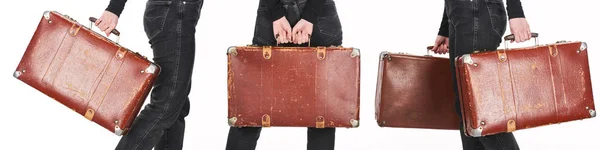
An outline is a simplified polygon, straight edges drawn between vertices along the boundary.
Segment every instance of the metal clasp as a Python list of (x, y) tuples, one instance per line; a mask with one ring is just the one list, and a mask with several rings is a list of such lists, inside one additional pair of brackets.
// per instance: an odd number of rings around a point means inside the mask
[(271, 49), (273, 48), (270, 46), (264, 46), (263, 49), (263, 58), (268, 59), (270, 59), (272, 55), (271, 56), (272, 52)]
[(324, 60), (326, 56), (326, 48), (324, 47), (317, 47), (317, 58), (320, 60)]

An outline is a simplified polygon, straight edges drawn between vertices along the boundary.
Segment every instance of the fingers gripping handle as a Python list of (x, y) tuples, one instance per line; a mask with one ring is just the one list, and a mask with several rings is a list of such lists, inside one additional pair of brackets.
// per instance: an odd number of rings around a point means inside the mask
[[(505, 42), (506, 41), (510, 41), (508, 40), (512, 41), (516, 39), (515, 38), (514, 34), (511, 34), (504, 37)], [(537, 38), (539, 34), (537, 33), (531, 33), (531, 37), (536, 38)]]
[[(279, 45), (279, 41), (278, 40), (280, 35), (278, 34), (275, 35), (275, 40), (277, 41), (276, 44), (277, 48)], [(311, 47), (310, 44), (311, 46), (310, 42), (311, 38), (311, 34), (308, 34), (308, 47)]]
[[(110, 32), (113, 34), (117, 36), (117, 39), (116, 41), (118, 44), (120, 36), (120, 32), (116, 29), (114, 29)], [(89, 18), (90, 24), (90, 28), (92, 27), (93, 23), (97, 21), (97, 18), (93, 17), (91, 17)]]
[[(535, 39), (535, 46), (538, 46), (539, 45), (539, 41), (538, 38), (539, 34), (537, 33), (533, 33), (532, 31), (531, 36), (531, 37)], [(514, 34), (512, 34), (505, 36), (504, 39), (506, 41), (514, 41), (515, 39), (515, 38)], [(505, 42), (505, 50), (506, 49), (508, 49), (508, 42)]]

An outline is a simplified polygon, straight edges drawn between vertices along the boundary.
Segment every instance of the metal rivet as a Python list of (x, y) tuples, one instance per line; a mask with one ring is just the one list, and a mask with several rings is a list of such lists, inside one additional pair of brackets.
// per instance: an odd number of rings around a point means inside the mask
[(586, 110), (589, 110), (589, 107), (585, 107)]
[(479, 65), (475, 63), (476, 64), (472, 64), (476, 67)]
[(51, 24), (53, 22), (50, 20), (47, 22)]
[(27, 70), (22, 70), (23, 73), (27, 72), (25, 71)]
[(485, 122), (483, 121), (482, 120), (481, 125), (485, 125)]
[(145, 73), (144, 69), (143, 71), (142, 69), (141, 74)]
[(117, 124), (120, 122), (117, 120), (115, 120), (114, 123)]
[(578, 51), (575, 52), (579, 54), (580, 52), (582, 52), (578, 50)]

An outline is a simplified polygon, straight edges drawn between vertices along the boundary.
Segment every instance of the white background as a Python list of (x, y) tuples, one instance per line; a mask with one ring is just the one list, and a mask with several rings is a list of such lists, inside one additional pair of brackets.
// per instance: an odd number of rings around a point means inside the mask
[[(442, 149), (457, 150), (462, 149), (458, 131), (386, 128), (378, 128), (374, 116), (374, 105), (376, 78), (379, 52), (386, 50), (393, 52), (406, 52), (420, 55), (425, 54), (425, 47), (432, 44), (437, 33), (442, 14), (443, 0), (413, 0), (409, 1), (391, 0), (337, 0), (337, 5), (343, 28), (344, 46), (360, 48), (362, 62), (360, 127), (355, 129), (337, 129), (336, 150), (396, 149)], [(0, 29), (3, 30), (0, 42), (3, 47), (0, 72), (2, 99), (0, 103), (0, 145), (4, 150), (23, 149), (101, 150), (113, 149), (120, 138), (55, 101), (12, 77), (13, 73), (29, 42), (44, 11), (55, 10), (68, 15), (85, 24), (89, 16), (99, 17), (108, 4), (109, 0), (39, 0), (17, 1), (12, 0), (2, 2)], [(205, 2), (197, 29), (197, 51), (191, 96), (191, 111), (187, 121), (184, 149), (191, 150), (215, 150), (224, 149), (229, 128), (227, 124), (226, 50), (229, 46), (250, 44), (252, 36), (258, 0), (209, 0)], [(592, 0), (524, 0), (523, 5), (533, 32), (540, 32), (540, 44), (551, 43), (559, 40), (584, 41), (588, 43), (590, 63), (599, 63), (600, 52), (596, 51), (600, 46), (598, 17), (597, 4)], [(600, 119), (594, 118), (588, 120), (576, 121), (555, 125), (517, 131), (515, 135), (521, 148), (525, 150), (562, 150), (566, 149), (579, 150), (600, 150), (600, 144), (597, 137), (600, 133)], [(152, 53), (143, 30), (142, 22), (145, 0), (129, 0), (117, 27), (122, 33), (121, 44), (152, 59)], [(256, 150), (304, 150), (306, 146), (306, 128), (268, 128), (263, 131)], [(597, 64), (590, 66), (596, 100), (600, 94), (600, 69)], [(533, 45), (532, 41), (526, 43), (510, 45), (514, 47)]]

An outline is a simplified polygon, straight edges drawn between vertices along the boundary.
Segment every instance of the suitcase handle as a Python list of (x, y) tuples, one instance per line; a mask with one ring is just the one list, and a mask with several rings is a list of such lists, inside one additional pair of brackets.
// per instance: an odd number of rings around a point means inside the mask
[[(116, 43), (119, 43), (120, 33), (117, 29), (114, 29), (110, 32), (113, 34), (117, 36)], [(90, 17), (89, 19), (90, 23), (90, 28), (92, 28), (93, 22), (96, 22), (97, 20), (98, 19), (94, 17)]]
[[(535, 46), (538, 46), (539, 45), (539, 41), (538, 38), (539, 34), (537, 33), (533, 33), (532, 31), (531, 36), (532, 37), (535, 39)], [(504, 39), (506, 41), (514, 41), (515, 39), (515, 38), (514, 34), (512, 34), (505, 36)], [(508, 49), (508, 42), (505, 42), (505, 50), (506, 49)]]
[[(514, 41), (515, 39), (515, 38), (514, 34), (511, 34), (504, 37), (505, 42), (506, 41), (510, 41), (508, 40)], [(531, 37), (536, 38), (537, 38), (539, 34), (537, 33), (531, 33)]]
[(433, 56), (431, 55), (430, 54), (430, 50), (431, 52), (434, 46), (428, 46), (427, 49), (427, 55), (425, 56)]

